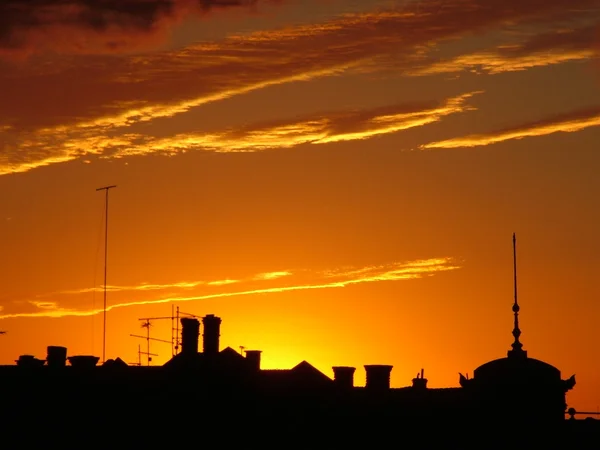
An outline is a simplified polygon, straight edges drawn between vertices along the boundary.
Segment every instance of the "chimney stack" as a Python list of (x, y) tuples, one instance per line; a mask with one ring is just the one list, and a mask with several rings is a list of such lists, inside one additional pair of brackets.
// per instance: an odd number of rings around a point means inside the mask
[(221, 318), (217, 317), (211, 314), (204, 317), (202, 321), (203, 321), (204, 330), (203, 337), (203, 352), (206, 354), (218, 354), (219, 350), (219, 344), (220, 330)]
[(95, 356), (89, 355), (78, 355), (72, 356), (67, 358), (70, 363), (72, 367), (80, 369), (90, 369), (96, 367), (97, 364), (100, 358)]
[(245, 353), (246, 360), (247, 360), (251, 368), (256, 371), (260, 371), (261, 357), (261, 355), (262, 351), (258, 350), (246, 350)]
[(348, 367), (339, 366), (333, 367), (334, 377), (334, 383), (338, 386), (342, 388), (352, 388), (354, 385), (354, 375), (356, 368), (354, 367)]
[(67, 359), (67, 348), (59, 346), (47, 346), (47, 355), (46, 362), (49, 367), (65, 367)]
[(390, 376), (393, 366), (389, 365), (365, 365), (366, 375), (366, 388), (370, 390), (377, 391), (384, 391), (390, 389)]
[(198, 353), (198, 349), (199, 331), (200, 324), (198, 319), (186, 317), (181, 319), (182, 331), (182, 354), (189, 355), (193, 355)]
[(413, 388), (422, 389), (427, 389), (427, 382), (428, 380), (424, 378), (424, 369), (421, 369), (420, 376), (418, 373), (417, 376), (412, 381), (412, 386)]

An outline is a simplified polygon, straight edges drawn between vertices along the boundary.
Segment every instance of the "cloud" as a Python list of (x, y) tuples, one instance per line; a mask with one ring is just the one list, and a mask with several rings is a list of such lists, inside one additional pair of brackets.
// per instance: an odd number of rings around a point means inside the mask
[[(214, 284), (223, 283), (219, 281), (213, 282), (195, 281), (197, 282), (180, 282), (168, 284), (156, 284), (142, 283), (138, 285), (130, 286), (120, 286), (106, 285), (106, 292), (140, 291), (164, 290), (169, 289), (191, 289), (206, 284)], [(104, 292), (104, 286), (98, 286), (100, 287), (95, 287), (71, 290), (65, 290), (47, 294), (42, 294), (35, 297), (39, 298), (53, 296), (75, 295), (98, 292)]]
[(47, 310), (53, 310), (57, 309), (57, 304), (54, 302), (47, 302), (31, 301), (29, 302), (37, 308)]
[(134, 139), (126, 146), (118, 148), (116, 152), (108, 157), (119, 157), (158, 153), (173, 153), (194, 150), (203, 150), (219, 152), (252, 152), (278, 148), (288, 148), (303, 144), (323, 144), (335, 142), (367, 139), (375, 136), (392, 133), (437, 122), (446, 116), (475, 109), (466, 103), (467, 99), (481, 92), (472, 92), (448, 99), (443, 102), (391, 106), (360, 111), (332, 112), (322, 115), (301, 118), (295, 121), (280, 122), (234, 130), (203, 134), (185, 134), (159, 139), (152, 139), (147, 136), (139, 136), (139, 142)]
[(209, 282), (208, 281), (207, 285), (212, 286), (218, 286), (234, 284), (241, 282), (239, 280), (235, 280), (227, 279), (225, 280), (220, 280)]
[[(245, 130), (214, 134), (199, 132), (197, 128), (174, 136), (160, 137), (149, 134), (150, 124), (162, 123), (207, 104), (278, 84), (298, 82), (347, 73), (389, 69), (406, 74), (421, 66), (428, 51), (436, 44), (505, 25), (532, 24), (560, 14), (563, 21), (584, 15), (586, 9), (599, 5), (599, 0), (527, 0), (421, 0), (398, 8), (367, 13), (347, 14), (326, 22), (237, 35), (215, 42), (200, 42), (182, 49), (135, 56), (74, 57), (15, 66), (5, 65), (0, 72), (3, 100), (0, 104), (0, 174), (24, 172), (40, 167), (95, 155), (138, 153), (183, 148), (191, 144), (219, 150), (224, 140), (240, 141), (237, 137)], [(331, 128), (340, 122), (339, 116), (322, 121), (301, 123), (299, 128), (258, 130), (251, 151), (283, 141), (276, 135), (281, 134), (301, 142), (315, 138), (321, 143), (375, 136), (408, 123), (405, 118), (389, 117), (390, 127), (381, 122), (362, 123), (366, 128), (345, 133)], [(588, 53), (569, 53), (579, 58)]]
[[(293, 121), (282, 121), (266, 124), (258, 124), (240, 129), (203, 133), (189, 133), (160, 138), (147, 134), (129, 134), (121, 136), (117, 139), (88, 137), (78, 129), (61, 131), (61, 139), (52, 138), (52, 147), (47, 147), (48, 139), (38, 137), (23, 142), (16, 153), (9, 153), (3, 157), (0, 153), (0, 174), (23, 172), (59, 161), (73, 160), (81, 156), (94, 154), (107, 158), (121, 158), (127, 156), (153, 154), (171, 154), (193, 150), (220, 152), (252, 152), (276, 148), (287, 148), (303, 144), (323, 144), (335, 142), (366, 139), (376, 136), (400, 131), (437, 122), (446, 116), (475, 109), (467, 104), (467, 100), (480, 92), (472, 92), (453, 97), (437, 103), (403, 104), (358, 111), (340, 111), (300, 118)], [(47, 156), (46, 151), (54, 152), (54, 156)]]
[[(124, 286), (106, 285), (106, 291), (111, 293), (124, 292), (167, 290), (172, 290), (183, 289), (187, 290), (204, 286), (221, 286), (260, 280), (272, 280), (291, 275), (293, 273), (286, 271), (271, 272), (258, 274), (247, 279), (237, 280), (233, 279), (229, 279), (209, 281), (186, 281), (162, 284), (148, 283), (142, 283), (135, 285)], [(104, 292), (104, 285), (94, 287), (59, 291), (55, 292), (37, 295), (36, 298), (53, 297), (60, 296), (85, 294), (99, 292)], [(39, 305), (51, 302), (44, 302), (34, 301), (33, 304)]]
[[(167, 39), (169, 30), (191, 16), (201, 16), (214, 9), (249, 7), (259, 4), (259, 0), (100, 0), (96, 1), (82, 0), (3, 0), (0, 4), (0, 54), (15, 56), (48, 50), (59, 52), (81, 54), (96, 54), (143, 50), (158, 46)], [(262, 0), (262, 3), (274, 3), (270, 0)]]
[(525, 70), (535, 67), (546, 66), (568, 62), (589, 60), (598, 57), (599, 50), (596, 46), (598, 30), (597, 25), (578, 29), (562, 29), (548, 33), (538, 34), (523, 42), (502, 45), (493, 50), (459, 55), (445, 60), (437, 61), (431, 60), (408, 73), (412, 76), (432, 75), (465, 71), (493, 74)]
[(253, 278), (255, 280), (272, 280), (292, 275), (292, 273), (287, 271), (276, 271), (278, 272), (273, 272), (263, 273), (258, 275)]
[[(347, 268), (327, 271), (321, 274), (311, 274), (308, 280), (297, 279), (289, 281), (288, 285), (280, 285), (269, 287), (254, 287), (246, 290), (205, 293), (189, 296), (170, 296), (155, 298), (147, 298), (134, 301), (126, 301), (114, 303), (108, 306), (107, 310), (145, 305), (197, 301), (222, 298), (239, 297), (261, 294), (274, 294), (304, 290), (317, 290), (348, 287), (357, 284), (418, 279), (439, 273), (457, 270), (462, 267), (451, 258), (433, 258), (429, 259), (406, 262), (398, 262), (385, 265), (372, 266), (355, 269)], [(102, 309), (76, 308), (61, 305), (49, 302), (43, 302), (41, 307), (33, 301), (10, 305), (15, 309), (0, 314), (0, 319), (4, 319), (20, 317), (52, 317), (56, 318), (70, 316), (91, 316), (102, 312)], [(275, 276), (271, 278), (262, 277), (262, 281), (275, 281), (281, 276)], [(27, 304), (37, 306), (33, 311), (22, 308)], [(279, 274), (288, 272), (273, 272), (270, 274)], [(250, 280), (257, 278), (252, 276)]]
[(474, 147), (490, 145), (496, 143), (514, 139), (520, 139), (528, 137), (543, 136), (559, 132), (564, 132), (566, 133), (580, 131), (590, 127), (600, 126), (600, 107), (596, 107), (575, 111), (569, 113), (551, 117), (535, 122), (523, 124), (497, 131), (483, 134), (477, 134), (429, 143), (421, 146), (421, 149)]

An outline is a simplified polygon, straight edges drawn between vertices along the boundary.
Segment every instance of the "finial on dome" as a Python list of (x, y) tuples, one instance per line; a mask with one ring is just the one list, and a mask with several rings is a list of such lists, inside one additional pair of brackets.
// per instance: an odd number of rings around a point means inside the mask
[(513, 348), (508, 353), (509, 357), (519, 357), (527, 356), (527, 352), (522, 349), (523, 346), (519, 339), (521, 334), (519, 326), (518, 314), (520, 310), (518, 302), (517, 289), (517, 278), (516, 255), (516, 235), (517, 234), (513, 233), (513, 261), (514, 283), (514, 303), (512, 307), (512, 310), (514, 314), (514, 327), (512, 333), (514, 337), (514, 341), (511, 346)]

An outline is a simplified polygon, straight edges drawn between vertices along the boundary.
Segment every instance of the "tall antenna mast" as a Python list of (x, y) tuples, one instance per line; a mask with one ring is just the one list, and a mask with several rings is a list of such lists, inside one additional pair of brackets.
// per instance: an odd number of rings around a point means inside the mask
[(102, 361), (105, 362), (106, 336), (106, 323), (107, 301), (107, 266), (108, 244), (108, 210), (109, 190), (116, 187), (116, 185), (111, 185), (96, 189), (96, 191), (105, 190), (105, 253), (104, 276), (104, 291), (103, 314), (103, 342)]
[(523, 346), (519, 339), (521, 334), (521, 331), (519, 327), (519, 321), (518, 314), (520, 310), (520, 307), (518, 303), (517, 288), (517, 280), (516, 247), (516, 234), (513, 232), (513, 267), (514, 289), (514, 302), (512, 308), (514, 315), (514, 326), (513, 331), (514, 341), (511, 347), (513, 349), (508, 352), (508, 356), (518, 356), (522, 357), (527, 355), (527, 352), (522, 349)]
[(514, 303), (518, 308), (517, 286), (517, 269), (516, 248), (516, 233), (513, 233), (513, 263), (514, 285)]

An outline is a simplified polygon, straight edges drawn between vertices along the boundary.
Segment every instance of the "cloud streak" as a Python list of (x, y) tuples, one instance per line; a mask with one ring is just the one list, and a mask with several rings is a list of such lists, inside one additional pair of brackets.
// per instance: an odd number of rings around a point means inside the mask
[[(435, 258), (425, 260), (366, 267), (357, 269), (345, 268), (326, 272), (312, 276), (312, 282), (297, 283), (290, 282), (289, 284), (263, 288), (259, 287), (236, 291), (227, 291), (215, 293), (201, 293), (197, 295), (185, 296), (171, 296), (116, 303), (109, 306), (107, 310), (129, 307), (177, 302), (188, 302), (222, 298), (241, 297), (262, 294), (274, 294), (305, 290), (319, 290), (337, 288), (342, 288), (358, 284), (391, 281), (418, 279), (444, 272), (460, 269), (460, 265), (451, 258)], [(36, 307), (34, 312), (5, 311), (0, 315), (0, 319), (5, 319), (21, 317), (44, 317), (57, 318), (71, 316), (90, 316), (101, 313), (103, 309), (82, 309), (70, 308), (54, 302), (46, 302), (30, 301), (29, 304)], [(262, 280), (272, 281), (282, 277), (285, 272), (274, 272), (272, 277), (261, 277)]]
[[(276, 123), (260, 124), (235, 130), (227, 130), (205, 133), (186, 133), (163, 138), (154, 137), (148, 134), (128, 134), (115, 138), (91, 137), (77, 128), (60, 130), (60, 138), (49, 139), (54, 144), (49, 149), (46, 137), (32, 139), (22, 143), (16, 155), (16, 160), (8, 161), (0, 156), (0, 175), (28, 171), (34, 168), (91, 155), (96, 155), (105, 158), (120, 158), (128, 156), (154, 154), (171, 154), (192, 150), (220, 152), (252, 152), (277, 148), (288, 148), (303, 144), (323, 144), (342, 141), (361, 140), (435, 123), (452, 114), (473, 110), (466, 102), (480, 91), (463, 94), (437, 103), (401, 104), (360, 111), (339, 111), (297, 119), (293, 121), (280, 121)], [(42, 157), (35, 161), (26, 160), (48, 151), (54, 152), (54, 156)], [(54, 131), (42, 132), (48, 136)]]
[(446, 149), (485, 146), (509, 140), (548, 135), (559, 132), (570, 133), (580, 131), (592, 127), (600, 126), (600, 107), (596, 107), (583, 110), (575, 111), (565, 114), (548, 118), (535, 122), (519, 125), (505, 129), (483, 134), (476, 134), (434, 142), (422, 145), (420, 149)]
[(481, 92), (473, 92), (453, 97), (437, 104), (397, 105), (364, 111), (332, 112), (322, 115), (307, 117), (291, 122), (279, 122), (274, 124), (260, 125), (243, 129), (204, 134), (186, 134), (155, 140), (140, 136), (136, 137), (141, 140), (137, 142), (135, 138), (125, 147), (117, 151), (108, 157), (121, 157), (157, 153), (174, 153), (192, 150), (202, 150), (220, 152), (252, 152), (278, 148), (288, 148), (303, 144), (323, 144), (346, 141), (361, 140), (422, 126), (437, 122), (446, 116), (476, 109), (467, 104), (467, 100)]
[(481, 73), (494, 74), (526, 70), (532, 68), (553, 65), (570, 62), (590, 60), (599, 56), (599, 50), (595, 44), (598, 38), (598, 26), (589, 26), (577, 29), (562, 29), (548, 33), (536, 35), (525, 41), (502, 45), (493, 50), (464, 54), (440, 61), (430, 60), (425, 64), (408, 73), (412, 76), (420, 76), (453, 73), (464, 71), (481, 74)]
[[(141, 283), (137, 285), (122, 286), (106, 285), (106, 291), (111, 293), (120, 292), (147, 291), (185, 289), (187, 290), (203, 286), (221, 286), (253, 281), (274, 280), (292, 275), (292, 273), (287, 271), (277, 271), (258, 274), (249, 278), (240, 280), (229, 279), (210, 281), (188, 281), (165, 284), (161, 284)], [(38, 295), (36, 298), (76, 295), (99, 292), (104, 292), (104, 286), (71, 290), (66, 290), (50, 293)]]

